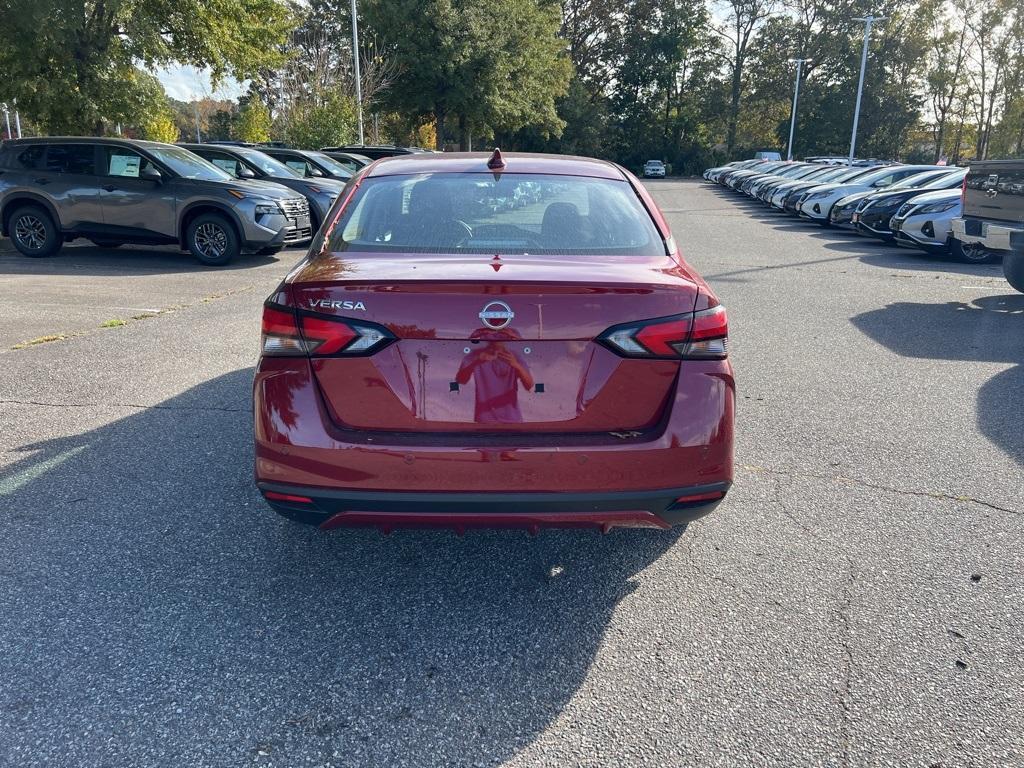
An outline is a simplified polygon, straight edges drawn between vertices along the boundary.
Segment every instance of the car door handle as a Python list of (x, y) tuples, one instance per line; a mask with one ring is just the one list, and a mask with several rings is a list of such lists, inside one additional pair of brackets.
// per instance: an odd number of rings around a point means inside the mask
[(34, 179), (34, 183), (42, 185), (48, 184), (51, 181), (47, 178), (36, 178), (38, 179)]
[(103, 190), (109, 192), (114, 192), (117, 188), (113, 185), (108, 184), (108, 185), (101, 186)]

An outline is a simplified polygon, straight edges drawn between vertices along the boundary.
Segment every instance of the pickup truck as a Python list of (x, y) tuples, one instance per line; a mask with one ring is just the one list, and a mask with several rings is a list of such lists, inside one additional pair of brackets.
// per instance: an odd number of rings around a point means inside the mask
[(954, 238), (965, 244), (979, 244), (984, 248), (1004, 252), (1003, 269), (1007, 280), (1016, 290), (1024, 292), (1024, 159), (1012, 160), (986, 161), (972, 163), (964, 183), (962, 217), (954, 220), (952, 224)]

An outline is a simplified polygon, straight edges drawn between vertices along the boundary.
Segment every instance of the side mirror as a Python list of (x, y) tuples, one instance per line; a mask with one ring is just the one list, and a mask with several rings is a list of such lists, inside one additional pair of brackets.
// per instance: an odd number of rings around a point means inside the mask
[(237, 177), (241, 179), (253, 179), (257, 176), (250, 168), (243, 166), (239, 166), (237, 173)]
[(317, 168), (312, 166), (308, 166), (308, 176), (313, 177), (324, 177), (324, 173)]
[(162, 174), (156, 169), (151, 166), (147, 166), (142, 169), (139, 174), (139, 178), (148, 181), (154, 182), (158, 184), (162, 182)]

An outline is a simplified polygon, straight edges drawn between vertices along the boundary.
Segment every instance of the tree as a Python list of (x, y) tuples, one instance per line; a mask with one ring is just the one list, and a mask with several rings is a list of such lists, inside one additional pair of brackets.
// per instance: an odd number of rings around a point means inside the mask
[(209, 140), (230, 140), (235, 134), (235, 124), (237, 119), (237, 115), (235, 111), (221, 108), (214, 112), (210, 117), (207, 124), (206, 137)]
[(245, 142), (260, 143), (269, 141), (271, 137), (272, 120), (269, 111), (258, 96), (251, 95), (241, 109), (236, 123), (235, 134), (237, 139)]
[(280, 61), (279, 46), (293, 22), (288, 10), (279, 0), (4, 0), (0, 5), (0, 72), (0, 99), (17, 98), (20, 107), (51, 133), (102, 133), (107, 123), (132, 121), (143, 109), (153, 107), (152, 89), (140, 66), (150, 70), (175, 62), (210, 68), (215, 80), (229, 75), (246, 80), (260, 68)]
[(356, 106), (353, 100), (343, 93), (336, 91), (321, 105), (309, 104), (298, 107), (290, 112), (284, 127), (285, 137), (290, 145), (305, 149), (319, 149), (325, 146), (335, 146), (349, 144), (357, 139), (356, 114)]
[(173, 143), (179, 140), (180, 133), (171, 115), (167, 111), (163, 111), (151, 116), (142, 123), (142, 130), (144, 138), (148, 140), (169, 143)]
[(562, 129), (554, 101), (566, 92), (572, 69), (564, 53), (564, 44), (557, 36), (561, 21), (559, 7), (548, 0), (369, 0), (363, 4), (367, 30), (377, 38), (380, 55), (393, 62), (398, 74), (382, 100), (395, 111), (412, 115), (431, 115), (437, 126), (438, 145), (444, 146), (450, 137), (449, 116), (457, 123), (461, 146), (466, 147), (471, 136), (499, 130), (514, 131), (531, 124), (553, 134)]
[(727, 19), (718, 31), (726, 43), (728, 68), (730, 81), (727, 144), (727, 150), (731, 153), (735, 147), (745, 69), (749, 48), (757, 31), (775, 10), (775, 0), (725, 0), (724, 4), (727, 11)]

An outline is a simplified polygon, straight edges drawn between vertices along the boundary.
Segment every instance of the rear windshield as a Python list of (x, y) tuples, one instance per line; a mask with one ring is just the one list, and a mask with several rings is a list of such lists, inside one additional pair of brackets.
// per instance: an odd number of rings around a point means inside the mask
[(650, 216), (627, 182), (586, 177), (522, 174), (441, 174), (368, 178), (331, 237), (330, 250), (338, 251), (506, 253), (624, 255), (650, 256), (664, 253), (664, 245)]

